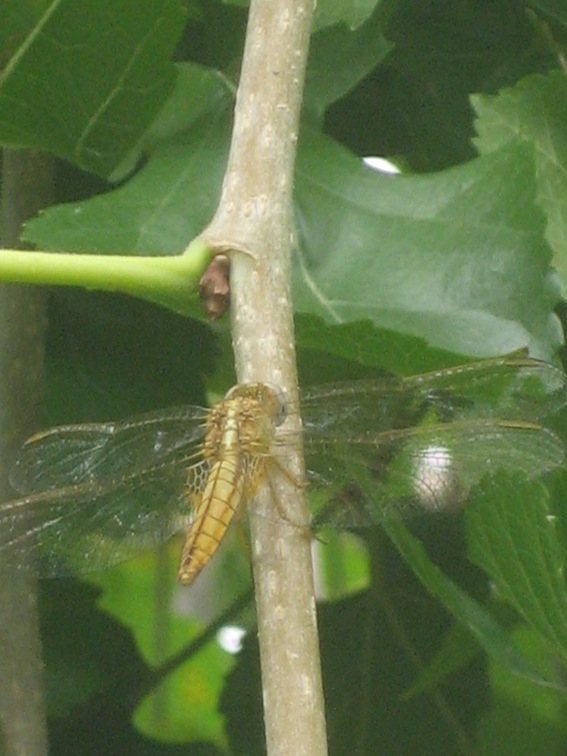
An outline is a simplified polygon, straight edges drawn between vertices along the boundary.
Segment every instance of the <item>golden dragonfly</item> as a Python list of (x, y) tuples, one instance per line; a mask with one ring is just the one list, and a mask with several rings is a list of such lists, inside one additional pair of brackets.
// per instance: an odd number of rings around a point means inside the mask
[[(236, 511), (270, 479), (280, 445), (288, 439), (284, 421), (290, 408), (278, 390), (262, 384), (236, 386), (212, 409), (188, 405), (152, 412), (117, 422), (61, 426), (34, 435), (21, 449), (10, 479), (22, 498), (0, 506), (0, 562), (50, 577), (99, 570), (164, 541), (180, 530), (186, 532), (178, 574), (181, 584), (191, 584), (218, 547)], [(548, 364), (524, 357), (502, 357), (401, 379), (375, 379), (324, 385), (307, 390), (299, 403), (309, 485), (326, 490), (325, 504), (315, 518), (316, 526), (355, 527), (380, 523), (387, 514), (405, 509), (444, 510), (462, 506), (471, 488), (499, 471), (535, 478), (561, 466), (566, 458), (563, 440), (546, 425), (548, 419), (567, 405), (566, 374)], [(368, 497), (357, 484), (358, 474), (370, 474), (375, 495)]]

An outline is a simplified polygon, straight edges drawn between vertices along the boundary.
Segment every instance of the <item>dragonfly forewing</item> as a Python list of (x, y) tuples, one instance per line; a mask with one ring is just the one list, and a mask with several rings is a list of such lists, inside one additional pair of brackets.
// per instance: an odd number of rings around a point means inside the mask
[(344, 382), (319, 386), (306, 391), (301, 402), (301, 413), (306, 431), (317, 438), (370, 434), (396, 429), (408, 428), (422, 419), (427, 412), (440, 422), (481, 418), (518, 419), (534, 422), (550, 417), (566, 405), (566, 384), (564, 372), (547, 363), (525, 358), (503, 358), (474, 363), (404, 378), (383, 378)]
[(34, 436), (23, 446), (11, 474), (11, 484), (25, 497), (0, 506), (0, 551), (4, 563), (26, 570), (37, 569), (41, 575), (51, 577), (103, 569), (157, 545), (181, 529), (186, 529), (192, 520), (193, 504), (192, 496), (204, 488), (209, 468), (201, 450), (209, 410), (188, 406), (148, 413), (121, 422), (62, 426)]
[(40, 493), (49, 490), (85, 484), (104, 485), (179, 457), (188, 457), (197, 450), (206, 433), (206, 420), (210, 411), (204, 408), (188, 405), (148, 413), (117, 422), (61, 426), (32, 436), (21, 449), (10, 475), (10, 481), (14, 489), (24, 494)]
[[(483, 362), (400, 380), (363, 381), (314, 389), (306, 395), (302, 411), (305, 427), (305, 448), (310, 476), (314, 484), (328, 489), (328, 500), (315, 514), (315, 524), (339, 527), (358, 527), (382, 522), (384, 517), (399, 512), (449, 511), (459, 509), (465, 503), (471, 489), (486, 477), (501, 472), (518, 473), (528, 478), (539, 477), (565, 463), (565, 443), (545, 425), (545, 419), (566, 406), (567, 396), (564, 372), (533, 359), (506, 359)], [(360, 482), (367, 475), (372, 477), (373, 496), (370, 501), (362, 492)]]

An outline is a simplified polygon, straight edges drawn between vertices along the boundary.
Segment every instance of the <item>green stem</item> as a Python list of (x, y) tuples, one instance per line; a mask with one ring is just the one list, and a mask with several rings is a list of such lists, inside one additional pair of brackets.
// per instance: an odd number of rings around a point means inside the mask
[(25, 251), (6, 249), (0, 251), (0, 281), (14, 283), (63, 286), (75, 286), (129, 294), (166, 306), (183, 314), (190, 312), (189, 297), (196, 292), (199, 280), (211, 257), (209, 248), (201, 239), (195, 239), (183, 254), (174, 256), (146, 256), (104, 255), (57, 253), (39, 251)]

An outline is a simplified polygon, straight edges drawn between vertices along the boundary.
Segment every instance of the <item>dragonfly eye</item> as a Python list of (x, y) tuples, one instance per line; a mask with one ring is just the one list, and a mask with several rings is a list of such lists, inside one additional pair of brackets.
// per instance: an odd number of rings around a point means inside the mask
[(275, 426), (281, 425), (287, 417), (287, 404), (284, 393), (281, 388), (274, 384), (262, 383), (252, 383), (248, 384), (239, 384), (229, 389), (225, 396), (225, 401), (229, 401), (237, 397), (250, 399), (257, 403), (269, 417)]
[(282, 425), (286, 419), (288, 414), (287, 402), (283, 391), (279, 386), (270, 383), (263, 386), (270, 391), (272, 398), (276, 403), (276, 410), (274, 414), (274, 424), (278, 426)]

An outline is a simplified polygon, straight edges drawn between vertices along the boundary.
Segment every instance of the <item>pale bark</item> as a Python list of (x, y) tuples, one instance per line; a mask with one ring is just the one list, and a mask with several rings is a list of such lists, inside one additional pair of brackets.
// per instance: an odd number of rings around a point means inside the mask
[[(231, 306), (234, 350), (239, 382), (261, 381), (278, 385), (294, 401), (297, 394), (290, 273), (293, 238), (292, 200), (293, 176), (304, 77), (314, 3), (310, 0), (252, 0), (241, 75), (238, 89), (233, 136), (220, 204), (212, 222), (202, 237), (218, 251), (226, 251), (231, 257)], [(317, 756), (327, 751), (308, 523), (309, 515), (303, 490), (277, 474), (273, 487), (280, 506), (275, 506), (271, 490), (265, 490), (251, 508), (250, 515), (268, 755), (287, 754)], [(294, 478), (302, 479), (301, 449), (295, 448), (286, 451), (285, 463)], [(287, 420), (286, 429), (300, 426), (297, 415)]]

